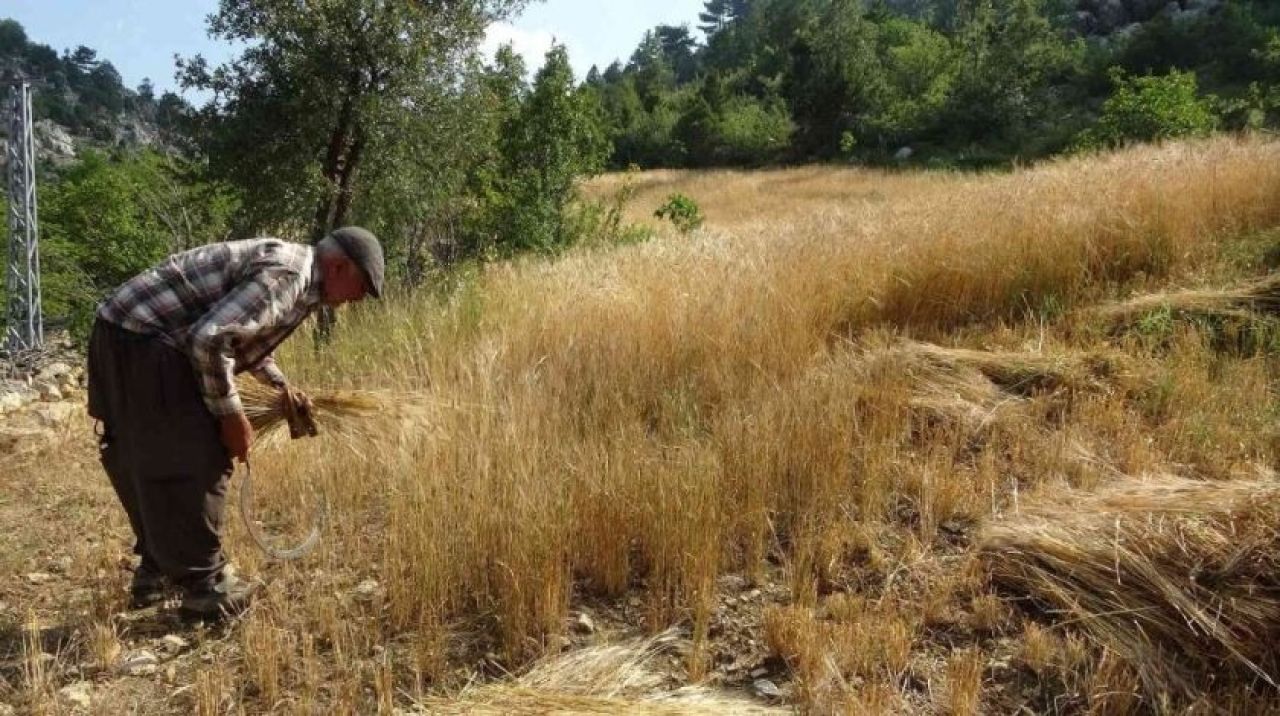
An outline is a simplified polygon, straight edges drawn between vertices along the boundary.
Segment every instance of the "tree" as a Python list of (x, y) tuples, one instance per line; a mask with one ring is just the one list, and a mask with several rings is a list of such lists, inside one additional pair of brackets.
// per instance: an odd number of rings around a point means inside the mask
[(537, 73), (531, 93), (518, 114), (505, 129), (502, 150), (506, 164), (503, 193), (507, 199), (504, 224), (508, 229), (503, 246), (506, 250), (521, 249), (552, 251), (567, 245), (572, 238), (565, 230), (564, 212), (575, 191), (575, 182), (579, 177), (596, 173), (602, 169), (609, 152), (600, 109), (594, 93), (576, 87), (567, 52), (561, 44), (548, 51), (544, 65)]
[(304, 4), (286, 0), (220, 0), (219, 10), (210, 17), (210, 32), (216, 37), (249, 45), (237, 59), (214, 69), (200, 56), (179, 62), (182, 86), (211, 92), (214, 96), (197, 114), (201, 143), (210, 158), (213, 172), (239, 187), (244, 197), (245, 221), (252, 227), (320, 238), (335, 226), (346, 222), (359, 193), (359, 174), (368, 165), (424, 160), (413, 154), (414, 139), (400, 131), (408, 121), (432, 113), (458, 80), (459, 69), (474, 51), (488, 24), (521, 8), (527, 0), (440, 0), (432, 2), (395, 2), (388, 0), (316, 0)]
[(27, 49), (28, 39), (23, 26), (15, 20), (7, 18), (0, 20), (0, 58), (19, 58), (24, 56)]
[(1079, 72), (1083, 51), (1082, 43), (1068, 41), (1050, 22), (1043, 12), (1044, 0), (962, 0), (957, 9), (958, 27), (954, 39), (960, 58), (959, 71), (945, 118), (956, 142), (984, 142), (1015, 141), (1043, 117), (1052, 117), (1059, 110), (1053, 88), (1064, 85)]
[(664, 95), (673, 91), (676, 85), (675, 70), (661, 39), (654, 30), (648, 30), (644, 35), (640, 44), (634, 52), (625, 71), (634, 79), (636, 89), (640, 96), (647, 111), (653, 111)]
[(707, 0), (704, 4), (704, 10), (697, 15), (702, 24), (698, 28), (709, 38), (727, 28), (736, 20), (746, 15), (749, 10), (749, 0)]
[(677, 85), (691, 81), (697, 73), (698, 65), (695, 53), (697, 43), (687, 26), (658, 25), (653, 31), (661, 50), (662, 56), (673, 70)]

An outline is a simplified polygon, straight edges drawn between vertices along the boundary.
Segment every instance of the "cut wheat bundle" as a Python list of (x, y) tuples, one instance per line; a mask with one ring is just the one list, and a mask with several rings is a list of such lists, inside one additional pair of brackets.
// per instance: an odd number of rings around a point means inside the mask
[(642, 716), (675, 716), (679, 714), (737, 714), (763, 716), (793, 713), (791, 709), (765, 705), (743, 694), (697, 686), (672, 689), (668, 679), (653, 669), (653, 661), (677, 641), (673, 631), (649, 639), (591, 647), (546, 658), (514, 681), (469, 687), (454, 698), (431, 698), (418, 704), (429, 713), (443, 716), (471, 714), (523, 716), (537, 714), (634, 714)]
[(1228, 288), (1218, 289), (1196, 289), (1146, 295), (1118, 303), (1089, 309), (1084, 312), (1085, 316), (1097, 319), (1114, 331), (1130, 328), (1157, 312), (1166, 312), (1178, 318), (1194, 318), (1216, 320), (1248, 321), (1264, 314), (1280, 315), (1280, 275), (1273, 275)]
[[(313, 405), (312, 413), (316, 423), (327, 431), (343, 435), (369, 429), (369, 419), (388, 412), (394, 405), (389, 394), (366, 391), (328, 391), (322, 390), (308, 393)], [(241, 384), (238, 388), (244, 411), (259, 439), (267, 439), (287, 423), (287, 411), (285, 395), (282, 391), (256, 382)]]
[(1024, 396), (1063, 389), (1075, 391), (1094, 390), (1108, 390), (1115, 386), (1126, 387), (1140, 381), (1138, 372), (1127, 357), (1119, 353), (1102, 351), (1087, 352), (989, 351), (946, 347), (920, 342), (904, 341), (885, 350), (881, 359), (909, 368), (931, 367), (935, 370), (960, 371), (975, 371), (1006, 393)]
[[(422, 392), (381, 390), (330, 390), (320, 389), (306, 392), (312, 403), (311, 416), (320, 434), (326, 442), (361, 455), (372, 445), (384, 444), (406, 438), (422, 438), (429, 435), (434, 411), (445, 409), (470, 409), (460, 406), (435, 400)], [(244, 411), (255, 431), (255, 447), (276, 446), (290, 432), (283, 429), (288, 423), (288, 413), (283, 392), (257, 383), (248, 382), (238, 387)]]
[(995, 583), (1049, 609), (1058, 619), (1131, 663), (1153, 703), (1171, 693), (1189, 697), (1215, 689), (1267, 684), (1275, 689), (1280, 672), (1280, 654), (1274, 647), (1280, 637), (1280, 481), (1270, 478), (1209, 482), (1164, 476), (1139, 479), (1129, 478), (1097, 494), (1070, 491), (986, 530), (979, 548)]
[(912, 341), (893, 340), (879, 345), (874, 342), (861, 354), (862, 370), (868, 382), (903, 385), (908, 408), (931, 423), (961, 426), (968, 432), (980, 432), (1000, 418), (1014, 414), (1033, 396), (1051, 395), (1069, 399), (1078, 394), (1137, 393), (1148, 383), (1130, 359), (1114, 352), (1044, 351), (987, 351), (947, 347)]

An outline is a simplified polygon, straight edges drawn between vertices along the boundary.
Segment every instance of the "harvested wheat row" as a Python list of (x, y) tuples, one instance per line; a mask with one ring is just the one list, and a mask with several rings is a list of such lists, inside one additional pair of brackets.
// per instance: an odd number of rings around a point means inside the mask
[(1098, 493), (1066, 492), (1009, 520), (988, 527), (979, 550), (996, 584), (1033, 600), (1059, 619), (1125, 659), (1137, 671), (1152, 702), (1170, 693), (1190, 697), (1200, 692), (1265, 683), (1275, 688), (1280, 671), (1280, 659), (1274, 647), (1280, 637), (1280, 483), (1271, 477), (1221, 482), (1205, 482), (1164, 476), (1126, 479)]
[(1263, 278), (1225, 289), (1201, 289), (1144, 295), (1123, 302), (1085, 310), (1084, 317), (1098, 320), (1114, 332), (1132, 327), (1146, 316), (1158, 311), (1167, 311), (1173, 315), (1182, 318), (1247, 320), (1261, 314), (1280, 314), (1280, 275)]

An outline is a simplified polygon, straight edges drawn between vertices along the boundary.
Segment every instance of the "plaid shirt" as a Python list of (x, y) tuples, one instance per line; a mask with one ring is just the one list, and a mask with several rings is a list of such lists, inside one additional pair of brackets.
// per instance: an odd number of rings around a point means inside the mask
[(265, 383), (283, 387), (285, 378), (272, 358), (272, 351), (296, 329), (322, 301), (320, 271), (310, 247), (274, 239), (253, 239), (205, 246), (174, 256), (123, 284), (99, 309), (98, 317), (126, 330), (157, 337), (191, 357), (205, 403), (215, 416), (232, 415), (242, 410), (233, 375), (246, 369)]

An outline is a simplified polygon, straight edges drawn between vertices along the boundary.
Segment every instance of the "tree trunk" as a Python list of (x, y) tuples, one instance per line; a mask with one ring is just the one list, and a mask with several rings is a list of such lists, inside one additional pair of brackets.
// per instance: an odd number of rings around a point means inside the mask
[(349, 211), (353, 194), (353, 185), (365, 144), (365, 137), (363, 132), (358, 126), (354, 133), (355, 138), (342, 162), (334, 211), (332, 217), (332, 227), (338, 227), (344, 225)]
[(338, 119), (330, 138), (322, 171), (322, 175), (326, 183), (324, 191), (318, 202), (312, 230), (312, 243), (318, 243), (334, 227), (335, 191), (343, 171), (343, 161), (350, 142), (350, 135), (354, 122), (355, 106), (359, 95), (358, 76), (353, 74), (348, 81), (347, 91), (338, 114)]
[[(355, 147), (349, 147), (351, 131), (354, 124), (355, 105), (359, 95), (359, 77), (353, 73), (350, 77), (336, 125), (330, 139), (322, 172), (326, 183), (325, 189), (318, 203), (312, 231), (312, 244), (319, 243), (345, 215), (349, 201), (343, 202), (340, 196), (343, 190), (349, 191), (351, 157), (363, 143), (358, 140)], [(318, 312), (314, 341), (317, 351), (329, 342), (336, 319), (335, 311), (323, 305)], [(342, 216), (334, 216), (340, 212)]]

